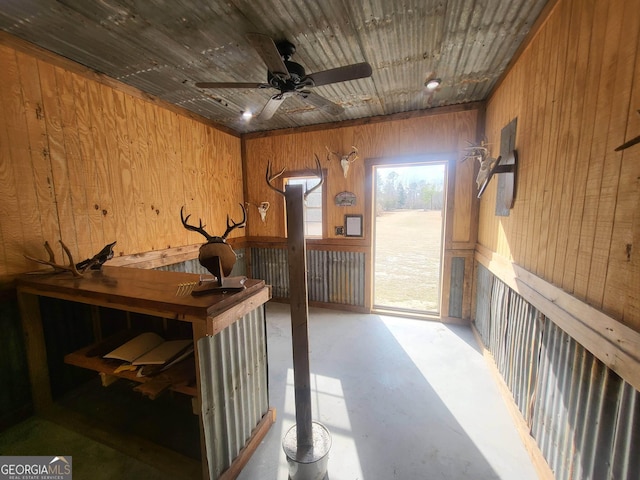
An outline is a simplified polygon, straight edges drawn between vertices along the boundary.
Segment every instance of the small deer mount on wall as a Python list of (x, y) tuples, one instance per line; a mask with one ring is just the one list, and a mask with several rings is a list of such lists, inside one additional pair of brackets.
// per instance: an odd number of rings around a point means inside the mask
[(488, 145), (483, 139), (480, 143), (476, 144), (468, 142), (470, 146), (465, 148), (464, 160), (470, 159), (474, 159), (478, 160), (480, 167), (476, 180), (478, 190), (481, 190), (483, 185), (487, 179), (492, 166), (496, 161), (496, 159), (491, 157), (489, 152)]
[(254, 205), (257, 209), (263, 223), (266, 223), (266, 215), (268, 210), (270, 206), (269, 202), (264, 201), (257, 205), (249, 202), (246, 202), (247, 205)]
[[(515, 197), (518, 155), (515, 149), (509, 150), (505, 152), (505, 157), (499, 155), (497, 159), (491, 157), (486, 143), (483, 141), (478, 144), (471, 144), (466, 149), (464, 160), (470, 158), (474, 158), (478, 160), (480, 164), (480, 168), (476, 180), (478, 188), (477, 198), (481, 198), (491, 179), (497, 174), (505, 174), (505, 184), (499, 187), (499, 195), (500, 200), (497, 205), (501, 208), (500, 212), (504, 209), (507, 211), (513, 207)], [(497, 210), (497, 214), (505, 215), (501, 213)]]
[(344, 177), (346, 180), (350, 164), (359, 158), (358, 155), (358, 151), (356, 147), (352, 145), (352, 151), (345, 155), (340, 156), (337, 152), (332, 152), (327, 146), (326, 148), (328, 153), (327, 160), (330, 161), (330, 156), (332, 155), (339, 159), (342, 170), (343, 168)]

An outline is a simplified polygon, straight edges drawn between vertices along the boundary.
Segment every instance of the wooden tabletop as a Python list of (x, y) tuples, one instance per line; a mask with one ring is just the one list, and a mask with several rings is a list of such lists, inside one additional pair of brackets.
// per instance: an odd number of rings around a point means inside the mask
[(187, 321), (199, 321), (215, 316), (240, 303), (266, 287), (263, 280), (248, 279), (245, 284), (246, 288), (240, 292), (228, 293), (213, 293), (200, 296), (182, 295), (183, 291), (182, 284), (199, 281), (200, 276), (195, 274), (110, 266), (104, 266), (100, 271), (87, 271), (82, 278), (74, 278), (70, 272), (43, 274), (23, 274), (18, 279), (18, 291), (95, 305)]

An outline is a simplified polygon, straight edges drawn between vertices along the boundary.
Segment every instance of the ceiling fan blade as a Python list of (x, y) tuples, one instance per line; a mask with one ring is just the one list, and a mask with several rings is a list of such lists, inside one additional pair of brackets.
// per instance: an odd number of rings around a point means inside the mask
[(369, 77), (372, 73), (372, 69), (369, 63), (365, 62), (361, 63), (355, 64), (317, 72), (307, 75), (314, 83), (315, 86), (319, 86), (329, 84)]
[(343, 107), (319, 95), (309, 91), (298, 91), (298, 95), (302, 97), (309, 103), (324, 111), (333, 115), (338, 115), (344, 111)]
[(199, 88), (269, 88), (271, 85), (264, 83), (248, 83), (226, 82), (198, 82), (194, 85)]
[(286, 96), (282, 94), (277, 94), (272, 96), (264, 107), (260, 113), (256, 118), (259, 120), (267, 120), (271, 118), (275, 113), (286, 98)]
[(290, 78), (290, 75), (274, 42), (269, 36), (263, 34), (253, 33), (248, 33), (246, 37), (265, 63), (269, 71), (274, 75), (286, 80)]

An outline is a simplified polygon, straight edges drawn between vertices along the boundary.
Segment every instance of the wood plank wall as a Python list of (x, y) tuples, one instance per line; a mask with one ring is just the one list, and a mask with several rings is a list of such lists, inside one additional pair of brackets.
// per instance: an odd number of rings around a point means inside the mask
[[(283, 198), (266, 185), (265, 174), (267, 163), (271, 161), (276, 172), (284, 168), (288, 171), (300, 171), (314, 167), (314, 155), (318, 156), (327, 174), (325, 186), (327, 193), (327, 243), (338, 249), (357, 249), (369, 255), (371, 251), (371, 221), (365, 200), (369, 197), (365, 165), (378, 161), (407, 160), (423, 155), (442, 160), (450, 159), (448, 170), (450, 176), (447, 209), (450, 213), (445, 235), (445, 256), (443, 282), (442, 315), (447, 316), (448, 294), (452, 256), (462, 256), (471, 260), (476, 240), (477, 203), (475, 198), (474, 165), (469, 161), (461, 161), (467, 142), (475, 140), (481, 112), (478, 105), (468, 107), (445, 108), (381, 122), (365, 121), (348, 126), (336, 126), (293, 132), (247, 135), (243, 137), (245, 188), (245, 200), (255, 205), (265, 201), (271, 203), (266, 222), (261, 222), (256, 206), (250, 206), (248, 214), (247, 237), (248, 242), (282, 239), (285, 235), (284, 205)], [(333, 226), (344, 225), (344, 214), (364, 214), (364, 239), (336, 236)], [(358, 148), (360, 158), (352, 164), (346, 180), (339, 163), (335, 158), (327, 159), (326, 147), (341, 154), (350, 152), (353, 145)], [(333, 199), (342, 190), (356, 193), (357, 205), (350, 207), (336, 206)], [(467, 288), (463, 318), (469, 318), (471, 289)], [(466, 270), (466, 286), (470, 287), (472, 268)]]
[[(455, 212), (450, 240), (467, 244), (475, 241), (475, 232), (471, 223), (471, 213), (473, 201), (473, 164), (469, 162), (459, 162), (466, 142), (476, 138), (478, 109), (445, 110), (443, 114), (436, 111), (410, 118), (350, 126), (281, 134), (245, 136), (245, 169), (247, 197), (246, 201), (256, 204), (267, 200), (271, 205), (267, 222), (253, 221), (249, 223), (247, 235), (251, 237), (284, 237), (283, 198), (266, 186), (265, 177), (267, 162), (272, 160), (274, 172), (284, 168), (288, 171), (298, 171), (314, 168), (314, 155), (318, 156), (328, 175), (326, 180), (327, 198), (327, 224), (331, 226), (344, 224), (344, 214), (365, 214), (365, 162), (372, 159), (408, 159), (418, 155), (441, 156), (443, 160), (452, 157), (456, 160), (450, 169), (455, 179), (455, 189), (453, 201)], [(341, 154), (348, 153), (353, 145), (358, 148), (360, 158), (351, 166), (346, 180), (339, 163), (335, 158), (327, 159), (326, 147)], [(357, 202), (354, 207), (339, 207), (332, 202), (336, 194), (346, 190), (356, 194)], [(256, 208), (250, 210), (250, 218), (260, 219)], [(339, 238), (331, 227), (327, 238)]]
[[(43, 244), (46, 239), (54, 247), (58, 261), (62, 261), (61, 238), (70, 248), (76, 261), (92, 256), (107, 243), (117, 240), (116, 255), (128, 255), (203, 242), (203, 237), (181, 227), (179, 212), (183, 204), (196, 221), (200, 216), (212, 235), (221, 235), (226, 227), (226, 213), (237, 219), (241, 214), (239, 204), (243, 202), (241, 148), (240, 139), (177, 109), (161, 105), (130, 88), (96, 74), (3, 34), (0, 38), (0, 224), (0, 276), (34, 270), (38, 265), (24, 258), (24, 254), (47, 259)], [(243, 236), (244, 232), (238, 229), (231, 237)]]
[(481, 200), (478, 243), (638, 331), (640, 325), (640, 144), (618, 153), (613, 149), (640, 133), (640, 0), (613, 0), (609, 1), (559, 0), (547, 20), (487, 103), (486, 130), (490, 145), (499, 146), (501, 128), (517, 116), (516, 148), (519, 155), (519, 175), (515, 205), (508, 218), (494, 215), (497, 182), (493, 181)]

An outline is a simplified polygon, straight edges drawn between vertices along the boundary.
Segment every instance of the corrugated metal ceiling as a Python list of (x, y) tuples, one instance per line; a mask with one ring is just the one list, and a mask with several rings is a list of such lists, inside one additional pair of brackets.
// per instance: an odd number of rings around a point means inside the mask
[[(4, 0), (0, 5), (0, 29), (198, 114), (241, 133), (294, 127), (397, 113), (484, 100), (541, 12), (548, 0), (409, 0), (403, 1), (291, 0)], [(267, 68), (244, 36), (252, 32), (267, 34), (276, 40), (287, 39), (298, 47), (293, 59), (311, 73), (364, 61), (371, 63), (374, 74), (369, 78), (317, 87), (313, 91), (344, 107), (342, 115), (334, 116), (316, 108), (297, 97), (288, 98), (272, 118), (262, 122), (241, 120), (240, 111), (259, 112), (275, 89), (198, 89), (195, 82), (266, 82)], [(435, 92), (426, 91), (424, 84), (429, 77), (439, 77), (444, 82)]]

